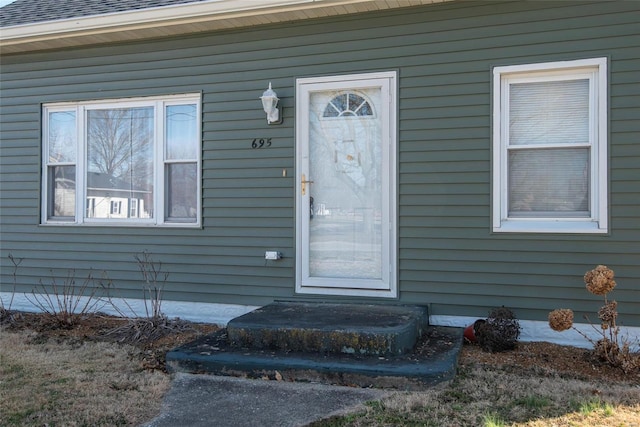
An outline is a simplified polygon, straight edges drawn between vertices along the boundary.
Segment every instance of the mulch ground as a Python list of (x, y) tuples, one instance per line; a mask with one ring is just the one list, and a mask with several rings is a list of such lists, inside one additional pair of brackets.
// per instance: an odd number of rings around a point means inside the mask
[[(215, 325), (182, 321), (180, 319), (168, 320), (151, 333), (151, 327), (143, 322), (137, 324), (130, 319), (98, 314), (83, 316), (70, 325), (56, 323), (45, 315), (37, 313), (12, 312), (2, 319), (2, 328), (13, 331), (30, 330), (40, 335), (42, 339), (53, 340), (68, 340), (111, 341), (117, 343), (133, 344), (140, 349), (140, 358), (142, 366), (147, 369), (166, 370), (164, 359), (166, 353), (203, 335), (212, 333), (221, 329)], [(460, 366), (479, 364), (510, 371), (588, 380), (612, 382), (628, 382), (640, 384), (640, 372), (626, 373), (597, 359), (591, 350), (569, 346), (563, 346), (545, 342), (519, 342), (514, 350), (494, 353), (484, 351), (476, 345), (465, 344), (459, 357)], [(429, 347), (417, 345), (415, 352), (430, 352)]]

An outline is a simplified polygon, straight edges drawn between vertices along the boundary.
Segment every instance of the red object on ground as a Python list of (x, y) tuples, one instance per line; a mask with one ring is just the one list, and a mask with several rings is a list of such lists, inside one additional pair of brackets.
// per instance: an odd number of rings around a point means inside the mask
[(476, 338), (473, 324), (471, 324), (464, 329), (464, 338), (469, 342), (476, 342)]

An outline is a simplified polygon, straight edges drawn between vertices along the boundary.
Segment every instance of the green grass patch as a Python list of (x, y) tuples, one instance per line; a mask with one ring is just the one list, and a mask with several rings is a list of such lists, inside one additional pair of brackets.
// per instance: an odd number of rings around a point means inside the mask
[(497, 414), (493, 412), (486, 414), (483, 417), (483, 422), (482, 426), (485, 427), (505, 427), (506, 425), (505, 421)]
[(532, 395), (519, 398), (514, 401), (514, 405), (520, 406), (532, 410), (537, 410), (545, 408), (551, 406), (552, 402), (548, 396)]
[(591, 399), (591, 400), (584, 402), (580, 404), (578, 412), (583, 415), (589, 415), (593, 413), (599, 412), (606, 416), (612, 416), (615, 412), (615, 408), (610, 403), (604, 402), (599, 399)]

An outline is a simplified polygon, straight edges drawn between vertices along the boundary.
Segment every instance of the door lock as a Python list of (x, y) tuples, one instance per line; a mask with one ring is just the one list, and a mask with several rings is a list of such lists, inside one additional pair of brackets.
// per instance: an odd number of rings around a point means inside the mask
[(306, 184), (310, 184), (314, 183), (314, 181), (308, 180), (306, 180), (306, 178), (305, 174), (302, 174), (301, 179), (301, 193), (303, 196), (306, 195)]

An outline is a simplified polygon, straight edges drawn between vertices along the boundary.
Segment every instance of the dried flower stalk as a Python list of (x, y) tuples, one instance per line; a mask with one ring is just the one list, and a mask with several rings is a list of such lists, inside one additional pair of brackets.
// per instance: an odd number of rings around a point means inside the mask
[(618, 315), (617, 308), (617, 303), (615, 300), (608, 302), (603, 306), (602, 306), (598, 312), (598, 317), (604, 322), (605, 322), (611, 326), (615, 326), (615, 321)]
[(587, 272), (584, 276), (584, 280), (587, 290), (593, 294), (598, 295), (605, 295), (613, 290), (616, 285), (614, 278), (614, 271), (603, 265), (599, 265), (594, 269)]
[[(600, 339), (596, 341), (573, 326), (573, 312), (569, 309), (558, 309), (551, 312), (548, 317), (550, 327), (554, 330), (559, 332), (572, 328), (594, 345), (594, 355), (599, 359), (613, 366), (621, 368), (626, 374), (640, 369), (640, 354), (631, 351), (629, 340), (620, 337), (620, 328), (616, 323), (618, 314), (617, 309), (617, 302), (613, 300), (608, 303), (606, 295), (617, 285), (614, 280), (614, 271), (603, 265), (598, 265), (595, 269), (588, 271), (584, 276), (584, 280), (587, 290), (593, 294), (604, 296), (604, 305), (598, 310), (598, 316), (601, 321), (599, 331)], [(591, 323), (586, 315), (585, 318)], [(598, 329), (591, 324), (593, 328)]]
[(549, 313), (548, 319), (550, 327), (555, 331), (561, 332), (569, 329), (573, 326), (574, 312), (570, 309), (557, 309)]

